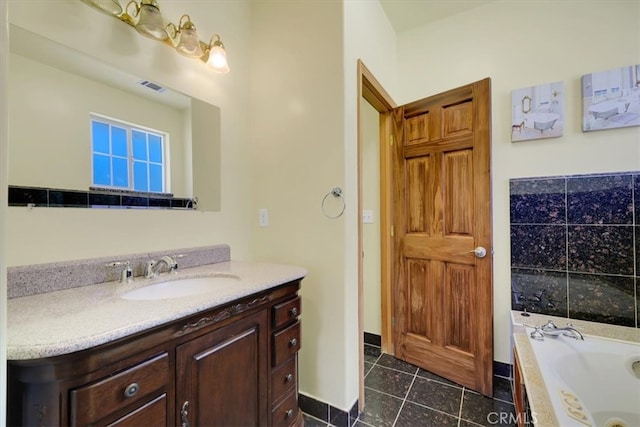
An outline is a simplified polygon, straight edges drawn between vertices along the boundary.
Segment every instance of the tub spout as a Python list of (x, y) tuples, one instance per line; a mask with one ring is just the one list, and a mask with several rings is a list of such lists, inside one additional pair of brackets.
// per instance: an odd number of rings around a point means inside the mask
[(561, 328), (557, 327), (552, 321), (548, 321), (545, 325), (543, 325), (540, 329), (544, 335), (549, 336), (555, 336), (562, 335), (570, 337), (575, 339), (584, 340), (584, 338), (582, 334), (570, 324), (565, 327)]

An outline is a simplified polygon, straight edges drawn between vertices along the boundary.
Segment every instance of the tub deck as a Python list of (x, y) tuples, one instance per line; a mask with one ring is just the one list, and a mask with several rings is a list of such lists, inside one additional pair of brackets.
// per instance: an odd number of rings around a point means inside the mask
[[(542, 427), (563, 426), (567, 424), (567, 418), (564, 412), (558, 413), (554, 406), (546, 385), (528, 333), (523, 324), (530, 325), (542, 325), (551, 319), (557, 326), (563, 326), (569, 321), (585, 335), (585, 340), (593, 339), (598, 337), (640, 344), (640, 329), (610, 325), (529, 313), (530, 317), (523, 317), (519, 311), (512, 311), (511, 315), (513, 335), (514, 352), (517, 356), (530, 407), (533, 417), (534, 425)], [(594, 427), (598, 424), (576, 423), (582, 426), (593, 425)]]

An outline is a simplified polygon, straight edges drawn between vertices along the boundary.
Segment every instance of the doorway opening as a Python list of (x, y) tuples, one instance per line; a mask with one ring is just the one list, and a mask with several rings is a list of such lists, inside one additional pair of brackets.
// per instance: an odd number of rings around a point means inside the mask
[[(375, 299), (379, 301), (381, 349), (385, 353), (394, 354), (391, 327), (391, 264), (391, 246), (392, 242), (391, 229), (391, 175), (390, 160), (391, 152), (388, 141), (391, 127), (391, 112), (397, 107), (394, 101), (361, 60), (358, 60), (358, 97), (357, 120), (358, 191), (357, 210), (359, 216), (358, 225), (358, 249), (361, 256), (358, 258), (359, 354), (359, 411), (364, 410), (364, 374), (365, 290), (364, 282), (365, 268), (364, 256), (369, 256), (369, 260), (378, 263), (379, 268), (374, 275), (375, 280), (379, 280), (380, 294)], [(364, 169), (363, 164), (365, 153), (379, 158), (378, 173), (378, 181), (373, 187), (379, 197), (372, 200), (377, 206), (368, 205), (373, 211), (373, 223), (367, 223), (367, 227), (377, 227), (377, 232), (373, 231), (367, 236), (375, 249), (369, 255), (365, 255), (363, 214), (363, 190), (367, 184), (363, 182)], [(363, 116), (371, 117), (371, 112), (365, 109), (372, 109), (378, 112), (378, 136), (377, 153), (371, 153), (377, 147), (365, 147), (365, 139), (367, 135), (363, 121)]]

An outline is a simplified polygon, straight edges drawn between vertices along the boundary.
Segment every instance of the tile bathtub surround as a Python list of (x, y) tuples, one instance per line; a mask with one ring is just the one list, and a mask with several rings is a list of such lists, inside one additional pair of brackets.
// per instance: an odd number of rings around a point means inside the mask
[(640, 172), (511, 179), (510, 183), (511, 271), (512, 309), (623, 326), (640, 327), (639, 312), (640, 276)]
[(135, 276), (143, 276), (147, 260), (157, 260), (165, 255), (177, 256), (178, 268), (186, 268), (221, 262), (230, 261), (230, 248), (227, 244), (210, 246), (125, 255), (119, 256), (69, 261), (63, 262), (11, 267), (7, 267), (7, 278), (8, 298), (15, 298), (77, 287), (119, 280), (123, 266), (107, 266), (113, 261), (129, 261)]

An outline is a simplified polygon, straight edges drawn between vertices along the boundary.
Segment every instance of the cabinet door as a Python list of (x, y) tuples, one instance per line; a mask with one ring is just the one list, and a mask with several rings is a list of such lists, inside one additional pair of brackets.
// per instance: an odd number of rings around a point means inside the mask
[(177, 348), (177, 369), (178, 425), (203, 426), (255, 426), (267, 424), (269, 409), (267, 394), (268, 390), (268, 355), (266, 351), (268, 335), (268, 317), (266, 311), (262, 311), (187, 342)]

